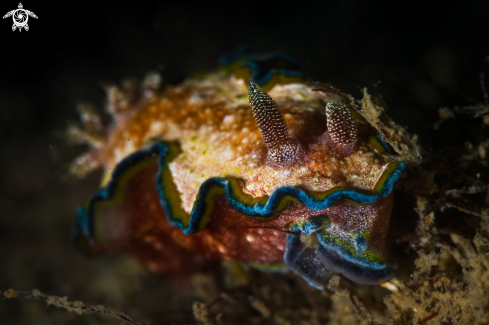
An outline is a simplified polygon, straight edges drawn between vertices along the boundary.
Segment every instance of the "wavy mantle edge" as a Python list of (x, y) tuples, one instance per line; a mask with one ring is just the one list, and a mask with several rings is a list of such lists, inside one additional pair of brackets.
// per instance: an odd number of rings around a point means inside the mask
[(109, 182), (106, 187), (100, 190), (84, 205), (77, 209), (77, 219), (73, 232), (73, 236), (79, 236), (80, 232), (94, 242), (94, 220), (100, 208), (106, 205), (120, 203), (127, 186), (127, 180), (146, 167), (157, 162), (159, 170), (156, 175), (156, 187), (161, 205), (170, 224), (181, 229), (187, 235), (194, 234), (203, 230), (211, 223), (216, 198), (223, 195), (232, 208), (255, 219), (274, 219), (292, 202), (301, 204), (313, 210), (320, 210), (325, 209), (344, 199), (357, 205), (372, 204), (388, 196), (391, 192), (407, 166), (407, 162), (393, 162), (384, 171), (373, 190), (361, 190), (346, 186), (338, 186), (323, 192), (307, 191), (291, 185), (280, 187), (273, 191), (271, 195), (254, 198), (242, 191), (240, 180), (232, 177), (212, 177), (203, 182), (200, 187), (190, 215), (182, 208), (181, 200), (169, 168), (169, 163), (178, 156), (181, 151), (179, 145), (173, 142), (158, 142), (148, 149), (138, 151), (123, 159), (116, 167)]

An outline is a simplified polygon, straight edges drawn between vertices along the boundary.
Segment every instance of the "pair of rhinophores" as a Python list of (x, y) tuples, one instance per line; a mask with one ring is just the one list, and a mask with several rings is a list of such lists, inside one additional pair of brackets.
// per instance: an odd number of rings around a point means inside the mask
[(115, 118), (110, 127), (92, 127), (100, 118), (97, 114), (84, 112), (85, 128), (76, 130), (91, 146), (90, 151), (76, 161), (74, 166), (81, 170), (102, 167), (105, 172), (100, 190), (79, 210), (72, 237), (85, 252), (104, 252), (125, 251), (134, 254), (153, 272), (179, 274), (201, 268), (210, 260), (233, 260), (270, 270), (293, 270), (314, 287), (322, 288), (331, 273), (340, 273), (357, 283), (378, 284), (392, 278), (396, 264), (387, 259), (385, 243), (393, 202), (393, 190), (406, 167), (387, 144), (381, 141), (374, 128), (340, 95), (313, 90), (297, 70), (295, 61), (284, 54), (258, 55), (246, 52), (227, 54), (220, 61), (220, 72), (189, 80), (159, 92), (155, 90), (155, 76), (148, 78), (139, 93), (110, 89), (108, 109)]

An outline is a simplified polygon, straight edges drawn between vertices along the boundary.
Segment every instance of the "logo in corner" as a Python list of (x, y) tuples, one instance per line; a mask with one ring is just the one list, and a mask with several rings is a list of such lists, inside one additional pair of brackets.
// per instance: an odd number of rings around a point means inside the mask
[(3, 19), (7, 18), (11, 16), (13, 17), (13, 21), (14, 23), (12, 26), (12, 30), (15, 31), (18, 27), (18, 29), (20, 33), (23, 27), (27, 32), (29, 29), (29, 27), (27, 23), (28, 21), (28, 17), (30, 16), (37, 19), (38, 17), (31, 11), (23, 9), (23, 7), (22, 3), (19, 3), (18, 8), (9, 12), (3, 16)]

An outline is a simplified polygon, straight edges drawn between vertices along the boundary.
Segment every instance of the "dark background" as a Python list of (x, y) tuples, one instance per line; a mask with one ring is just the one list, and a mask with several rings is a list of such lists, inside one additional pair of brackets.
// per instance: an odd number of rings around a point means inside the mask
[[(281, 2), (269, 7), (252, 2), (209, 2), (161, 1), (157, 3), (111, 1), (92, 3), (83, 2), (45, 3), (37, 1), (23, 2), (24, 8), (33, 11), (40, 19), (29, 18), (30, 31), (12, 32), (12, 18), (0, 20), (0, 252), (0, 292), (11, 287), (21, 290), (40, 289), (48, 293), (112, 305), (144, 315), (140, 305), (118, 292), (119, 268), (140, 274), (143, 270), (119, 257), (88, 261), (78, 255), (69, 242), (69, 234), (76, 205), (86, 200), (98, 185), (98, 173), (78, 182), (67, 177), (66, 170), (70, 160), (83, 151), (84, 147), (68, 145), (63, 134), (70, 122), (77, 121), (76, 104), (89, 101), (102, 109), (105, 97), (102, 84), (117, 83), (128, 77), (141, 78), (149, 71), (160, 71), (166, 84), (178, 83), (193, 72), (216, 69), (220, 54), (246, 45), (260, 52), (283, 51), (296, 58), (305, 74), (316, 80), (330, 82), (360, 99), (362, 87), (382, 95), (391, 108), (389, 115), (412, 132), (419, 134), (422, 142), (430, 150), (446, 143), (458, 145), (467, 140), (477, 141), (471, 121), (457, 128), (446, 127), (439, 131), (433, 130), (438, 108), (481, 103), (483, 99), (479, 75), (489, 71), (489, 1), (428, 2), (348, 0), (344, 1), (300, 2)], [(45, 307), (17, 300), (0, 301), (0, 324), (40, 323), (47, 318), (54, 323), (77, 323), (78, 318), (51, 309), (42, 317)], [(3, 1), (0, 6), (0, 15), (17, 8), (18, 2)], [(147, 274), (144, 279), (156, 289), (163, 279)], [(122, 277), (130, 282), (133, 277), (124, 273)], [(171, 304), (178, 306), (178, 299)]]

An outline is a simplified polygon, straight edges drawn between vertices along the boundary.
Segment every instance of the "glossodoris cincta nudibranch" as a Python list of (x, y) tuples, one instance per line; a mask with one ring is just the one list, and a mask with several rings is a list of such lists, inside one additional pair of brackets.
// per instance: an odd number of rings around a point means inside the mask
[(349, 96), (330, 86), (317, 83), (312, 86), (296, 70), (292, 58), (278, 53), (262, 56), (245, 54), (225, 56), (221, 61), (221, 71), (158, 90), (159, 76), (150, 75), (140, 88), (128, 83), (123, 91), (110, 87), (107, 109), (115, 119), (105, 128), (99, 116), (88, 109), (82, 109), (84, 128), (72, 128), (72, 135), (91, 144), (91, 149), (75, 161), (73, 169), (78, 175), (100, 166), (105, 170), (101, 188), (78, 212), (72, 238), (82, 249), (94, 252), (127, 251), (138, 257), (151, 271), (170, 274), (198, 269), (208, 260), (232, 260), (272, 269), (281, 264), (299, 274), (311, 285), (321, 289), (331, 273), (340, 273), (357, 283), (378, 284), (392, 277), (397, 265), (386, 258), (386, 238), (393, 202), (393, 191), (408, 165), (398, 150), (388, 144), (388, 134), (367, 115), (368, 103), (361, 105)]

